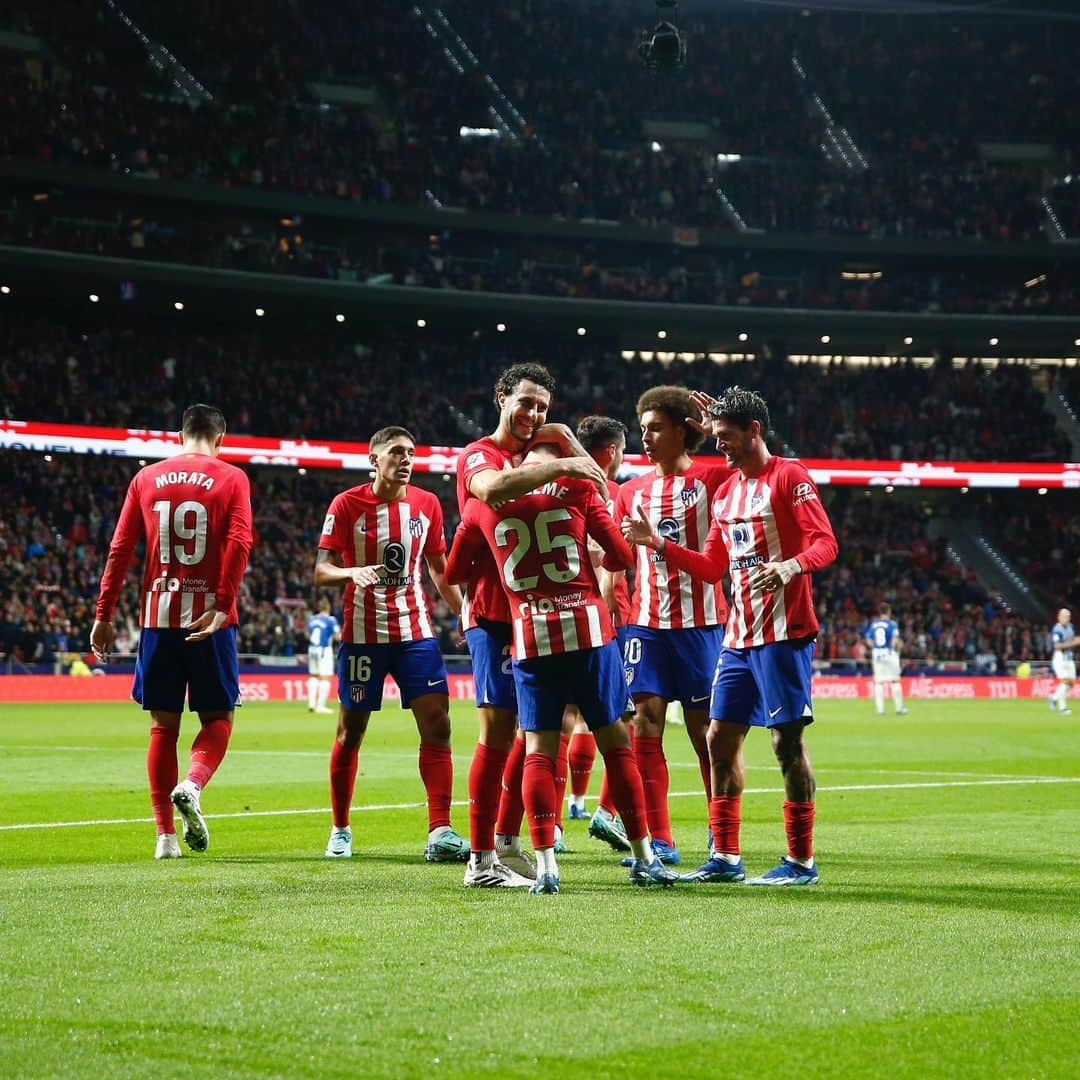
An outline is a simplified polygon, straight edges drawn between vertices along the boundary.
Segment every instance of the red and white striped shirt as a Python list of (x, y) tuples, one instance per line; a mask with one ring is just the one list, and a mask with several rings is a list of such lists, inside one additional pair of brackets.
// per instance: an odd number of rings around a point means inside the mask
[(513, 631), (511, 655), (518, 660), (601, 647), (614, 638), (611, 618), (601, 594), (587, 545), (590, 535), (604, 550), (603, 567), (614, 572), (630, 567), (633, 556), (595, 488), (584, 480), (559, 478), (494, 510), (477, 498), (468, 502), (447, 563), (447, 580), (455, 584), (470, 579), (476, 560), (493, 553), (512, 620)]
[[(712, 502), (712, 523), (703, 554), (666, 544), (664, 553), (668, 563), (710, 581), (719, 581), (726, 571), (731, 578), (731, 608), (724, 640), (726, 647), (743, 648), (814, 636), (819, 628), (812, 597), (810, 572), (824, 568), (835, 559), (839, 547), (815, 485), (802, 462), (772, 456), (760, 476), (751, 478), (737, 471), (723, 484)], [(748, 579), (757, 567), (768, 562), (781, 562), (796, 558), (803, 573), (795, 575), (783, 590), (773, 593), (751, 592)]]
[[(654, 528), (669, 541), (699, 552), (703, 549), (709, 529), (709, 501), (730, 472), (726, 467), (694, 461), (685, 473), (665, 476), (650, 472), (621, 485), (613, 514), (617, 522), (637, 517), (639, 506), (644, 508)], [(630, 615), (630, 624), (660, 629), (677, 629), (723, 625), (726, 615), (726, 606), (720, 584), (707, 583), (671, 565), (662, 554), (640, 546), (637, 550), (636, 584)]]
[(438, 498), (427, 490), (407, 485), (402, 498), (391, 502), (377, 497), (370, 483), (340, 492), (329, 506), (318, 547), (338, 553), (344, 566), (385, 565), (384, 579), (379, 585), (358, 589), (351, 580), (344, 589), (343, 642), (354, 644), (384, 644), (419, 640), (435, 636), (421, 576), (421, 558), (439, 555), (446, 551), (442, 510)]
[[(462, 584), (463, 600), (461, 618), (462, 630), (476, 626), (477, 619), (503, 623), (511, 621), (496, 564), (490, 555), (481, 551), (470, 579)], [(490, 435), (468, 444), (458, 457), (456, 487), (459, 513), (464, 517), (467, 505), (475, 499), (468, 486), (477, 473), (492, 469), (501, 471), (519, 466), (523, 457), (520, 453), (504, 450), (496, 444)]]
[[(628, 625), (631, 620), (631, 601), (627, 574), (619, 574), (614, 586), (614, 598), (615, 606), (611, 613), (614, 625), (620, 627)], [(606, 506), (609, 512), (614, 519), (614, 507), (621, 486), (615, 481), (608, 479), (607, 484), (609, 496)]]
[(101, 582), (95, 617), (110, 622), (127, 572), (139, 541), (146, 541), (140, 626), (152, 629), (183, 629), (210, 609), (228, 612), (228, 625), (238, 623), (236, 598), (253, 540), (249, 481), (242, 469), (209, 455), (185, 453), (144, 466), (131, 480), (110, 546), (109, 558)]

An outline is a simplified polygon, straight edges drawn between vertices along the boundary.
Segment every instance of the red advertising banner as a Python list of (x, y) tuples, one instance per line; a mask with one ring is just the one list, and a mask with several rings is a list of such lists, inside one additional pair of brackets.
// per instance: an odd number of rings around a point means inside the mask
[[(868, 460), (802, 459), (817, 484), (868, 486), (978, 488), (1080, 488), (1080, 463), (956, 462), (915, 462)], [(0, 418), (0, 449), (25, 450), (47, 453), (99, 454), (145, 461), (173, 456), (179, 449), (175, 432), (44, 423)], [(313, 468), (369, 470), (368, 444), (359, 442), (301, 440), (228, 434), (221, 457), (233, 463)], [(445, 474), (454, 472), (458, 450), (452, 447), (417, 446), (415, 471)], [(641, 472), (649, 467), (643, 455), (627, 454), (624, 465), (628, 472)]]
[[(120, 702), (130, 700), (132, 675), (99, 675), (90, 677), (12, 675), (0, 677), (0, 704), (43, 702)], [(913, 676), (902, 679), (904, 696), (910, 700), (1043, 699), (1048, 697), (1058, 682), (1049, 676), (1024, 679), (1008, 677), (967, 676)], [(241, 694), (245, 703), (276, 702), (307, 703), (307, 677), (299, 673), (295, 675), (246, 675), (241, 677)], [(852, 700), (873, 698), (873, 681), (870, 677), (819, 676), (814, 679), (814, 695), (817, 700)], [(457, 701), (471, 701), (475, 698), (472, 675), (449, 674), (450, 699)], [(388, 679), (384, 688), (384, 701), (400, 701), (397, 685)], [(1080, 698), (1080, 684), (1073, 687), (1071, 696)]]

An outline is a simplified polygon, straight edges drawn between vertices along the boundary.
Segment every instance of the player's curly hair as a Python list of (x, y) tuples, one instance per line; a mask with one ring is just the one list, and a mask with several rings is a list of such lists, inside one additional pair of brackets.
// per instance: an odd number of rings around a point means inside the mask
[(599, 447), (605, 446), (616, 443), (621, 439), (625, 440), (627, 433), (627, 426), (621, 421), (612, 417), (597, 415), (590, 415), (583, 418), (579, 423), (576, 430), (576, 435), (583, 448), (589, 452)]
[(687, 424), (687, 418), (701, 419), (700, 409), (693, 403), (689, 391), (683, 387), (671, 385), (663, 385), (648, 389), (639, 397), (636, 407), (636, 414), (639, 420), (647, 411), (656, 411), (664, 413), (672, 423), (684, 428), (686, 450), (691, 453), (698, 449), (704, 439), (704, 434)]
[(734, 384), (725, 390), (716, 402), (709, 407), (708, 412), (713, 417), (726, 420), (745, 431), (755, 419), (761, 426), (761, 438), (765, 437), (771, 429), (768, 407), (760, 393)]
[(498, 406), (498, 394), (511, 395), (522, 381), (530, 381), (546, 389), (553, 395), (555, 390), (555, 378), (544, 365), (534, 362), (512, 364), (499, 374), (494, 386), (495, 400)]

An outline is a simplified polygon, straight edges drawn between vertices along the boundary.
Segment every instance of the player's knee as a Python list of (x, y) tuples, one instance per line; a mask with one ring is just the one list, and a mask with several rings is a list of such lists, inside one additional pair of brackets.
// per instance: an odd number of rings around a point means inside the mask
[(805, 753), (801, 726), (791, 725), (782, 725), (772, 729), (772, 746), (776, 759), (784, 770), (802, 759)]
[(417, 714), (416, 719), (422, 742), (430, 744), (443, 745), (449, 744), (451, 733), (451, 725), (449, 713), (446, 709), (433, 709), (421, 714)]

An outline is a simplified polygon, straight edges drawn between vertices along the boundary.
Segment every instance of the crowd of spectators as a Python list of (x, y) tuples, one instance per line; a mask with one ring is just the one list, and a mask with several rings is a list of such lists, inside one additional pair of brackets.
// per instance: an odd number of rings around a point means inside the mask
[[(8, 660), (23, 665), (69, 663), (73, 655), (87, 653), (97, 591), (111, 537), (129, 480), (139, 466), (136, 461), (0, 452), (0, 497), (6, 509), (0, 520), (0, 670)], [(312, 583), (312, 569), (325, 510), (336, 492), (368, 480), (366, 475), (338, 473), (303, 477), (290, 469), (250, 469), (256, 541), (238, 599), (240, 617), (239, 652), (263, 656), (306, 659), (306, 619), (316, 610), (319, 594)], [(131, 653), (137, 648), (142, 565), (137, 564), (128, 575), (115, 613), (116, 652)], [(448, 653), (460, 651), (456, 618), (427, 581), (441, 647)], [(430, 484), (443, 501), (451, 521), (456, 521), (452, 486), (435, 479)], [(332, 597), (340, 616), (340, 595)]]
[[(665, 82), (647, 76), (634, 56), (638, 14), (574, 0), (486, 5), (451, 3), (444, 9), (471, 47), (476, 63), (452, 65), (418, 13), (406, 5), (371, 5), (360, 16), (329, 2), (220, 5), (196, 0), (178, 5), (128, 4), (142, 28), (175, 52), (205, 83), (213, 99), (178, 102), (167, 72), (156, 72), (113, 9), (16, 5), (6, 13), (10, 28), (38, 32), (61, 62), (28, 70), (8, 61), (0, 91), (0, 155), (88, 164), (136, 174), (371, 200), (637, 222), (733, 227), (717, 192), (718, 182), (751, 227), (887, 236), (967, 237), (1003, 240), (1037, 236), (1046, 220), (1038, 203), (1044, 182), (1038, 169), (988, 164), (976, 145), (984, 137), (1075, 143), (1075, 31), (1066, 23), (1047, 33), (1037, 21), (976, 22), (948, 41), (928, 47), (925, 19), (888, 20), (836, 14), (805, 19), (784, 13), (695, 13), (690, 29), (695, 51), (686, 73)], [(813, 101), (818, 91), (868, 153), (868, 172), (827, 164), (820, 150), (825, 116)], [(309, 89), (320, 80), (369, 83), (380, 105), (362, 112), (323, 107)], [(521, 110), (512, 138), (475, 140), (460, 136), (462, 126), (491, 126), (497, 84)], [(652, 139), (642, 125), (649, 117), (701, 123), (695, 141)], [(742, 154), (747, 160), (720, 174), (715, 153)], [(807, 77), (796, 75), (796, 54)]]
[[(1010, 661), (1046, 659), (1048, 626), (1031, 624), (988, 596), (971, 571), (956, 565), (932, 530), (933, 516), (948, 513), (949, 499), (927, 502), (873, 492), (826, 489), (825, 498), (841, 543), (839, 561), (816, 578), (815, 588), (822, 624), (818, 658), (864, 665), (867, 657), (864, 635), (869, 618), (883, 599), (893, 604), (908, 660), (924, 665), (960, 660), (985, 673), (1003, 670)], [(97, 591), (111, 534), (130, 477), (138, 467), (135, 461), (3, 452), (0, 495), (7, 510), (0, 522), (0, 669), (21, 670), (20, 665), (51, 664), (61, 669), (86, 651)], [(310, 577), (323, 514), (335, 492), (368, 479), (360, 474), (299, 475), (295, 470), (250, 468), (256, 541), (239, 596), (239, 652), (300, 663), (307, 648), (306, 621), (320, 597)], [(140, 580), (138, 563), (129, 574), (116, 611), (116, 652), (131, 653), (137, 648)], [(427, 582), (441, 648), (444, 653), (461, 652), (456, 618)], [(1022, 509), (1008, 522), (1018, 543), (1052, 523)], [(450, 536), (457, 520), (453, 487), (436, 476), (421, 479), (441, 497)], [(1076, 552), (1078, 536), (1060, 540)], [(332, 598), (340, 615), (340, 596)]]
[(683, 248), (576, 242), (568, 239), (499, 237), (447, 230), (430, 234), (372, 225), (343, 230), (340, 223), (294, 217), (219, 215), (212, 220), (195, 220), (191, 216), (88, 209), (69, 200), (32, 200), (25, 196), (11, 199), (7, 213), (0, 213), (0, 242), (57, 250), (162, 261), (356, 283), (372, 282), (433, 288), (575, 298), (738, 306), (863, 311), (1070, 314), (1080, 311), (1080, 279), (1070, 270), (1036, 276), (1035, 284), (1026, 284), (1018, 270), (1009, 275), (978, 262), (928, 269), (886, 264), (873, 275), (843, 277), (843, 262), (768, 253), (713, 253)]
[(760, 388), (769, 402), (779, 443), (801, 456), (917, 460), (1069, 460), (1071, 451), (1026, 368), (936, 365), (928, 369), (905, 363), (870, 371), (842, 366), (793, 365), (779, 358), (716, 365), (705, 356), (670, 368), (655, 360), (624, 360), (618, 350), (599, 345), (551, 346), (480, 338), (461, 341), (369, 332), (359, 344), (349, 332), (272, 328), (213, 335), (149, 328), (77, 332), (49, 323), (10, 317), (0, 320), (0, 415), (55, 422), (175, 430), (185, 403), (209, 399), (223, 409), (234, 432), (272, 437), (363, 440), (384, 424), (405, 422), (425, 444), (458, 445), (489, 430), (493, 423), (492, 386), (499, 370), (517, 360), (546, 362), (559, 382), (552, 415), (571, 423), (590, 413), (614, 415), (633, 426), (633, 405), (645, 388), (672, 381), (714, 392), (734, 383)]
[(983, 674), (1004, 672), (1010, 662), (1049, 658), (1049, 617), (1044, 625), (1033, 624), (989, 595), (972, 569), (964, 567), (949, 556), (944, 532), (933, 530), (934, 517), (948, 514), (952, 501), (944, 498), (930, 504), (922, 500), (891, 498), (883, 492), (848, 490), (827, 493), (828, 510), (838, 536), (842, 538), (837, 562), (814, 578), (822, 625), (817, 652), (818, 658), (866, 663), (869, 655), (865, 640), (866, 627), (882, 601), (890, 603), (899, 628), (905, 662), (961, 661)]

